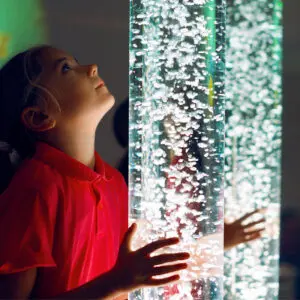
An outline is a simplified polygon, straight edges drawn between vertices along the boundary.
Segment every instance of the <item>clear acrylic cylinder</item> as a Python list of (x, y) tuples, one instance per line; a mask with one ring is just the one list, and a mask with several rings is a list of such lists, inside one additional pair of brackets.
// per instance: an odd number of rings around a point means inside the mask
[(138, 223), (138, 233), (134, 242), (134, 248), (139, 248), (147, 243), (165, 237), (180, 236), (180, 245), (171, 248), (167, 251), (189, 251), (191, 255), (188, 271), (181, 271), (181, 281), (165, 287), (143, 289), (130, 294), (130, 299), (223, 299), (223, 201), (224, 166), (225, 66), (224, 56), (225, 46), (225, 0), (132, 0), (130, 4), (130, 77), (129, 172), (130, 218)]
[(225, 218), (237, 219), (246, 213), (258, 208), (266, 207), (266, 230), (262, 239), (241, 245), (225, 253), (225, 263), (224, 300), (266, 300), (278, 299), (279, 249), (279, 228), (281, 173), (281, 125), (282, 105), (281, 101), (282, 91), (281, 83), (282, 41), (282, 0), (228, 0), (226, 31), (226, 133), (225, 160)]

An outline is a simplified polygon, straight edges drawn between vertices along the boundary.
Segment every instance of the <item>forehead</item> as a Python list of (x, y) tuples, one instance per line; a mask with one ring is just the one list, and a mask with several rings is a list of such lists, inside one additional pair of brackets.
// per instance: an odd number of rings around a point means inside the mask
[(43, 67), (45, 67), (47, 70), (50, 66), (51, 68), (55, 62), (59, 59), (63, 58), (72, 59), (73, 57), (68, 53), (62, 50), (56, 48), (50, 47), (45, 49), (44, 49), (41, 54), (41, 60)]

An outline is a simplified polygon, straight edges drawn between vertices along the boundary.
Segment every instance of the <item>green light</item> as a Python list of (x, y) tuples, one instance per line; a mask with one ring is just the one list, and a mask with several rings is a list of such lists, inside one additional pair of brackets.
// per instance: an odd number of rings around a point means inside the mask
[(17, 53), (37, 44), (41, 44), (47, 42), (47, 36), (44, 21), (43, 11), (39, 0), (26, 0), (22, 1), (16, 0), (10, 0), (6, 1), (0, 1), (0, 68), (8, 58)]

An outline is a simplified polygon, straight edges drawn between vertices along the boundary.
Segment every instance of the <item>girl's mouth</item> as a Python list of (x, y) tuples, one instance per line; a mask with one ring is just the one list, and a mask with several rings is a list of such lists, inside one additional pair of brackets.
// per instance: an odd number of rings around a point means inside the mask
[(96, 89), (98, 89), (104, 86), (106, 84), (104, 82), (100, 80), (96, 87)]

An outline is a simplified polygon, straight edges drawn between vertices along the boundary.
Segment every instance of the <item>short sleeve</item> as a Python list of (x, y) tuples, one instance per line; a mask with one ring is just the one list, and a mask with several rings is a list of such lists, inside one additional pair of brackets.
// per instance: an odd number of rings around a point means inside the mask
[(23, 271), (35, 267), (55, 267), (56, 264), (52, 256), (52, 250), (56, 217), (56, 201), (51, 201), (42, 196), (40, 192), (33, 190), (24, 190), (18, 191), (8, 188), (0, 197), (0, 274), (5, 274)]

